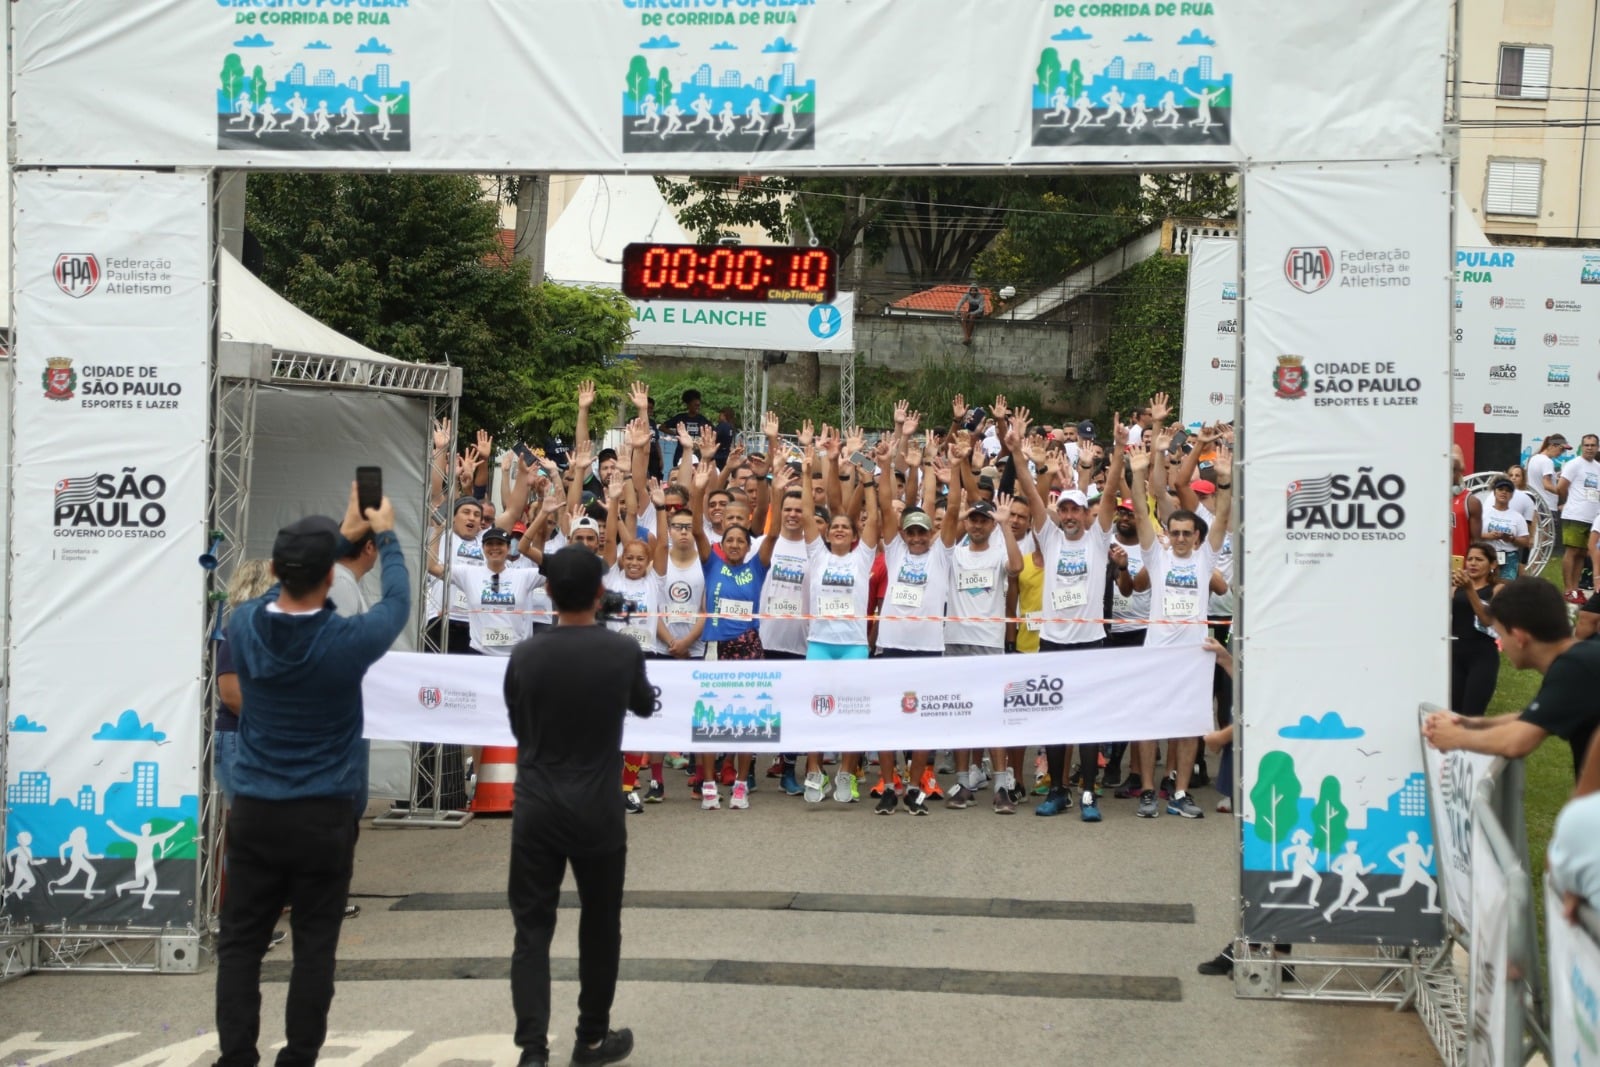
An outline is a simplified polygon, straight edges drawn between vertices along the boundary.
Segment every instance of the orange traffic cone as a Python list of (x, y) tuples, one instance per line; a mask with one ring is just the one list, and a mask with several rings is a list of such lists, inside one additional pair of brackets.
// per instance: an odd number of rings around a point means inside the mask
[(514, 802), (514, 784), (516, 773), (517, 751), (515, 747), (486, 746), (482, 749), (477, 771), (477, 783), (469, 810), (475, 813), (507, 813), (512, 811)]

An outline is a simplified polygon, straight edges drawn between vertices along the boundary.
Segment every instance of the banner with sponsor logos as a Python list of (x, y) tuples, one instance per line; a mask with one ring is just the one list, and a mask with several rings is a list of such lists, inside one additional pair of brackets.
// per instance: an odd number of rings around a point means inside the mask
[(1190, 244), (1183, 359), (1181, 418), (1186, 425), (1208, 424), (1233, 421), (1236, 408), (1239, 315), (1238, 310), (1239, 285), (1238, 242), (1233, 238), (1198, 238)]
[(1462, 248), (1455, 253), (1454, 419), (1472, 425), (1478, 432), (1520, 434), (1523, 463), (1546, 434), (1560, 431), (1573, 441), (1600, 425), (1600, 249)]
[(1547, 877), (1544, 887), (1549, 984), (1551, 1063), (1579, 1067), (1600, 1067), (1600, 945), (1586, 929), (1568, 922), (1563, 915), (1563, 901), (1559, 889)]
[(1482, 860), (1472, 865), (1470, 910), (1471, 954), (1469, 1061), (1475, 1067), (1511, 1067), (1506, 1058), (1507, 998), (1513, 995), (1513, 982), (1507, 971), (1511, 960), (1511, 888), (1506, 874), (1496, 861), (1483, 826), (1475, 822), (1472, 832), (1472, 854)]
[(1474, 799), (1479, 783), (1494, 779), (1503, 764), (1502, 758), (1463, 751), (1441, 752), (1421, 741), (1435, 835), (1436, 863), (1442, 901), (1449, 920), (1458, 931), (1471, 932), (1472, 875), (1474, 852)]
[[(1099, 650), (1077, 653), (816, 663), (801, 661), (649, 661), (646, 672), (659, 693), (660, 712), (648, 720), (627, 716), (623, 746), (630, 751), (865, 751), (1101, 742), (1193, 736), (1211, 729), (1210, 689), (1213, 657), (1197, 647)], [(367, 738), (500, 745), (513, 745), (503, 694), (504, 658), (391, 652), (370, 669), (363, 684)], [(1151, 678), (1161, 678), (1159, 691), (1151, 689)], [(1142, 692), (1152, 699), (1129, 699)]]
[(189, 0), (132, 6), (122, 0), (80, 0), (72, 4), (16, 4), (17, 160), (22, 165), (59, 164), (515, 171), (757, 172), (880, 166), (1175, 162), (1394, 157), (1440, 151), (1447, 11), (1429, 0), (1366, 4), (1331, 35), (1323, 9), (1266, 0), (1182, 0), (1116, 3), (1010, 0), (1002, 14), (958, 0), (597, 0), (557, 5), (511, 0)]
[(839, 293), (832, 303), (813, 305), (791, 304), (751, 304), (679, 301), (669, 299), (633, 300), (633, 335), (629, 344), (787, 351), (854, 351), (854, 293)]
[[(1243, 843), (1241, 884), (1246, 936), (1258, 940), (1373, 944), (1437, 943), (1442, 935), (1426, 781), (1416, 731), (1416, 708), (1422, 700), (1446, 704), (1448, 669), (1448, 461), (1450, 162), (1430, 160), (1249, 167), (1246, 176), (1251, 205), (1244, 250), (1246, 452), (1242, 514), (1247, 536), (1240, 561)], [(1298, 368), (1299, 388), (1286, 388), (1285, 368)]]
[(5, 914), (34, 924), (189, 925), (194, 921), (202, 706), (201, 661), (206, 626), (204, 573), (196, 561), (206, 549), (208, 365), (211, 337), (209, 194), (205, 176), (177, 172), (27, 172), (17, 173), (14, 315), (18, 340), (13, 359), (12, 575), (8, 727)]

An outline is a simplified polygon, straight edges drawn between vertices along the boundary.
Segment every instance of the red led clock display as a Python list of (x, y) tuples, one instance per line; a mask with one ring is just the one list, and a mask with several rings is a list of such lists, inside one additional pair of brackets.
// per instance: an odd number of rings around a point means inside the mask
[(636, 243), (627, 246), (623, 254), (623, 291), (630, 299), (674, 298), (701, 301), (822, 304), (834, 300), (837, 290), (837, 259), (832, 249), (782, 246), (654, 244)]

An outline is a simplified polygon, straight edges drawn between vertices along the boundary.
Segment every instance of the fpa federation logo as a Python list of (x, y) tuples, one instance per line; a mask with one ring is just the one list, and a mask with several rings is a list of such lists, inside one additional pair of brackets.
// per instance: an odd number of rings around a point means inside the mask
[(1292, 247), (1288, 252), (1284, 264), (1285, 279), (1297, 290), (1307, 293), (1316, 292), (1327, 286), (1333, 276), (1333, 262), (1330, 250), (1324, 246)]
[(443, 690), (437, 687), (423, 686), (418, 689), (418, 703), (425, 709), (431, 710), (439, 707), (443, 702)]
[(81, 298), (93, 292), (99, 284), (102, 276), (101, 265), (93, 253), (63, 253), (58, 256), (52, 269), (52, 276), (58, 288), (70, 297)]

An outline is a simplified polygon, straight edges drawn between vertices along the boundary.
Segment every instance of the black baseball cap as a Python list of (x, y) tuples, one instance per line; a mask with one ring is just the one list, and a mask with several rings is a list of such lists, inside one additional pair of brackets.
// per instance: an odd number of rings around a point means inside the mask
[(1508, 477), (1502, 476), (1494, 479), (1491, 488), (1497, 490), (1503, 487), (1508, 490), (1515, 490), (1515, 483)]
[(276, 572), (310, 576), (326, 575), (335, 562), (340, 534), (338, 523), (325, 515), (311, 515), (278, 530), (272, 549), (272, 562)]
[(978, 500), (967, 508), (965, 514), (968, 518), (975, 515), (993, 520), (996, 514), (995, 506), (988, 500)]
[(484, 542), (495, 541), (505, 542), (509, 544), (513, 539), (510, 532), (498, 526), (491, 526), (483, 531), (480, 540)]
[(1095, 427), (1091, 420), (1082, 420), (1077, 425), (1077, 429), (1080, 439), (1086, 439), (1093, 440), (1095, 437)]
[(473, 497), (464, 497), (457, 500), (453, 509), (453, 513), (458, 513), (462, 508), (470, 505), (478, 508), (482, 511), (482, 505), (480, 501)]

